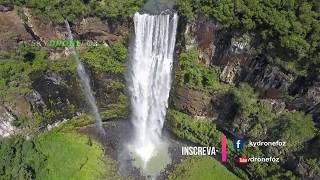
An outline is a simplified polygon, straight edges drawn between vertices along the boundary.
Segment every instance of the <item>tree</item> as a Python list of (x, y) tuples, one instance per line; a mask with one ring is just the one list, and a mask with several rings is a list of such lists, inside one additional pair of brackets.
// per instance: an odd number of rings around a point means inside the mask
[(300, 149), (303, 143), (304, 142), (312, 138), (315, 134), (314, 124), (311, 113), (306, 115), (302, 112), (291, 112), (287, 111), (289, 112), (285, 112), (275, 120), (274, 126), (269, 129), (269, 133), (270, 139), (275, 139), (282, 140), (287, 142), (287, 146), (283, 149), (284, 152), (293, 151)]

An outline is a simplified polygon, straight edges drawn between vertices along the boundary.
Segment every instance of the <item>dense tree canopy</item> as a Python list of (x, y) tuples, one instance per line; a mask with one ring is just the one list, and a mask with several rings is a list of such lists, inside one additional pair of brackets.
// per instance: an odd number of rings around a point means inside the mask
[(311, 73), (320, 71), (320, 58), (319, 54), (320, 46), (320, 1), (296, 0), (236, 0), (215, 0), (211, 1), (203, 0), (177, 0), (177, 5), (181, 15), (192, 21), (194, 20), (196, 12), (201, 12), (207, 16), (215, 18), (219, 22), (231, 28), (241, 29), (243, 31), (255, 31), (259, 38), (259, 42), (256, 42), (260, 50), (265, 53), (270, 61), (281, 65), (289, 70), (296, 71), (310, 70)]
[(142, 6), (145, 2), (145, 0), (126, 0), (124, 1), (112, 0), (53, 0), (0, 0), (0, 4), (13, 4), (21, 6), (25, 6), (31, 9), (34, 14), (38, 17), (47, 22), (63, 23), (66, 18), (69, 21), (73, 22), (87, 16), (92, 15), (97, 15), (102, 17), (117, 18), (127, 18), (132, 16), (135, 12), (139, 11)]

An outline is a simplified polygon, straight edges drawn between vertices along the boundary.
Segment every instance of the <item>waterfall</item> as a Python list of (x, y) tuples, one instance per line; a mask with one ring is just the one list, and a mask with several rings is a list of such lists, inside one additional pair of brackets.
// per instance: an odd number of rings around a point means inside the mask
[[(77, 72), (81, 82), (81, 86), (83, 90), (83, 92), (89, 105), (91, 109), (91, 113), (94, 115), (96, 122), (97, 131), (103, 135), (105, 135), (105, 130), (103, 129), (102, 122), (96, 103), (95, 97), (93, 96), (93, 92), (90, 85), (90, 79), (87, 73), (86, 72), (84, 67), (81, 61), (80, 60), (79, 56), (76, 51), (74, 46), (70, 45), (72, 46), (69, 46), (69, 50), (72, 54), (73, 55), (76, 62), (77, 68)], [(68, 38), (69, 40), (73, 40), (73, 37), (68, 21), (65, 20), (65, 24), (68, 32)]]
[(128, 77), (128, 83), (129, 91), (131, 96), (132, 114), (131, 120), (134, 126), (135, 136), (131, 146), (132, 151), (138, 155), (145, 164), (154, 156), (157, 146), (162, 143), (161, 139), (161, 135), (164, 122), (171, 84), (171, 80), (176, 33), (178, 18), (176, 14), (172, 15), (168, 14), (153, 15), (136, 13), (134, 14), (135, 37)]

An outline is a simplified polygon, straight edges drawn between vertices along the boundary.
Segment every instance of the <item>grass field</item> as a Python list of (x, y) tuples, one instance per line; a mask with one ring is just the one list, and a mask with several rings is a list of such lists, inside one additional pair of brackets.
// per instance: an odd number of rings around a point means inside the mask
[(91, 140), (87, 136), (82, 136), (78, 134), (70, 132), (66, 133), (52, 131), (41, 136), (35, 141), (36, 147), (39, 151), (43, 153), (47, 158), (46, 166), (46, 170), (37, 175), (39, 179), (77, 179), (81, 180), (94, 179), (99, 179), (104, 177), (105, 167), (106, 166), (103, 160), (104, 151), (99, 144)]
[(176, 166), (173, 172), (169, 175), (168, 180), (239, 180), (239, 178), (232, 173), (217, 161), (214, 159), (208, 156), (198, 156), (196, 157), (189, 157), (183, 160), (180, 164), (176, 165)]
[(122, 180), (123, 178), (118, 175), (117, 170), (118, 172), (117, 162), (108, 155), (104, 153), (104, 149), (100, 143), (86, 135), (80, 134), (73, 129), (88, 123), (91, 119), (86, 116), (74, 119), (67, 123), (51, 131), (41, 135), (37, 138), (35, 140), (36, 149), (46, 156), (46, 167), (37, 175), (37, 179), (56, 180), (95, 180), (99, 179), (110, 180)]

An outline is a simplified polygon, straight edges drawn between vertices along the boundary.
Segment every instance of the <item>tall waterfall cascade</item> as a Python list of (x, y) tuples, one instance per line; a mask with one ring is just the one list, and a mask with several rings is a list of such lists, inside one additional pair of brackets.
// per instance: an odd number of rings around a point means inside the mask
[(135, 13), (134, 17), (135, 35), (135, 39), (132, 48), (128, 78), (128, 86), (131, 97), (132, 113), (131, 120), (134, 126), (134, 134), (135, 136), (130, 148), (136, 155), (140, 157), (145, 165), (157, 152), (157, 148), (163, 143), (161, 138), (162, 130), (166, 114), (166, 110), (168, 106), (168, 101), (172, 78), (173, 57), (176, 38), (176, 32), (178, 20), (177, 14), (166, 14), (154, 15)]
[[(103, 135), (105, 135), (105, 130), (103, 129), (101, 117), (99, 113), (98, 106), (97, 108), (95, 97), (93, 96), (93, 92), (91, 87), (90, 84), (90, 80), (89, 76), (86, 72), (84, 67), (81, 61), (80, 60), (79, 56), (76, 51), (74, 46), (70, 45), (72, 46), (69, 46), (69, 50), (74, 57), (77, 67), (77, 72), (80, 79), (82, 89), (87, 101), (89, 106), (90, 106), (91, 112), (94, 116), (96, 121), (96, 125), (98, 132), (102, 134)], [(68, 38), (69, 40), (73, 40), (73, 36), (68, 21), (65, 21), (65, 23), (68, 33)]]

